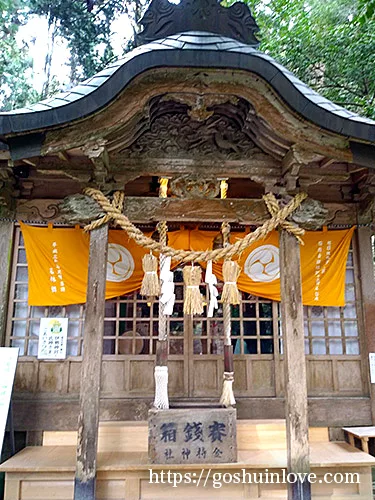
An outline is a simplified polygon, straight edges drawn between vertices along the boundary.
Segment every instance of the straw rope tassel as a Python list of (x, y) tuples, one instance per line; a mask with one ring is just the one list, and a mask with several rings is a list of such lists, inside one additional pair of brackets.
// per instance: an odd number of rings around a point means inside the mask
[[(237, 263), (229, 260), (225, 260), (223, 266), (224, 285), (222, 294), (223, 312), (224, 340), (224, 363), (223, 386), (220, 402), (223, 406), (228, 407), (233, 406), (236, 402), (233, 390), (234, 375), (233, 352), (233, 348), (231, 342), (231, 303), (239, 303), (240, 296), (236, 284), (233, 287), (230, 282), (236, 283), (240, 270)], [(223, 222), (221, 229), (223, 237), (223, 248), (229, 246), (230, 226), (229, 222)], [(228, 184), (226, 179), (222, 179), (220, 185), (221, 199), (227, 198)]]
[[(155, 381), (155, 392), (154, 407), (160, 409), (169, 409), (168, 384), (168, 371), (167, 360), (164, 360), (163, 365), (159, 364), (156, 365), (154, 373)], [(164, 313), (164, 305), (159, 299), (159, 305), (158, 326), (159, 330), (158, 337), (158, 346), (161, 353), (161, 351), (168, 338), (168, 326), (167, 317)], [(160, 221), (157, 227), (159, 234), (159, 242), (164, 248), (167, 244), (167, 232), (168, 230), (166, 221)], [(160, 183), (159, 196), (161, 198), (166, 198), (168, 189), (168, 178), (161, 178), (159, 182)], [(167, 257), (161, 253), (159, 254), (160, 268)], [(161, 363), (157, 356), (157, 362)], [(165, 355), (167, 356), (167, 351)]]
[(223, 313), (224, 335), (224, 363), (223, 386), (220, 402), (223, 406), (228, 407), (235, 405), (236, 403), (233, 390), (234, 374), (233, 351), (233, 347), (231, 343), (231, 306), (228, 304), (223, 304)]
[(151, 253), (149, 254), (145, 254), (142, 259), (142, 264), (144, 275), (140, 292), (142, 296), (151, 297), (156, 297), (160, 295), (160, 286), (159, 279), (157, 274), (158, 264), (158, 259)]
[(236, 305), (240, 304), (240, 294), (237, 285), (237, 280), (241, 272), (241, 269), (239, 265), (236, 261), (225, 260), (223, 264), (223, 273), (224, 283), (222, 295), (222, 300), (223, 304), (231, 305)]
[(202, 276), (202, 271), (200, 267), (191, 265), (193, 266), (186, 266), (183, 270), (183, 275), (185, 287), (184, 313), (191, 315), (202, 314), (204, 309), (203, 306), (203, 298), (200, 292), (199, 286), (201, 282)]

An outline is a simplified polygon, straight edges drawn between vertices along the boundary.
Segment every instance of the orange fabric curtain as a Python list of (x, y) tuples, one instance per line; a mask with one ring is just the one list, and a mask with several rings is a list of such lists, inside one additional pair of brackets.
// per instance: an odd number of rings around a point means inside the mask
[[(30, 305), (64, 305), (82, 303), (86, 302), (86, 295), (89, 253), (89, 235), (79, 228), (70, 229), (33, 227), (20, 223), (24, 239), (29, 273), (29, 291), (28, 300)], [(110, 230), (109, 235), (107, 270), (106, 297), (108, 299), (134, 291), (140, 288), (143, 277), (142, 258), (147, 251), (140, 247), (122, 231)]]
[[(24, 238), (29, 272), (29, 305), (65, 305), (85, 302), (86, 298), (89, 246), (89, 236), (79, 228), (68, 229), (34, 227), (21, 223), (21, 227)], [(345, 280), (345, 270), (348, 251), (354, 228), (347, 230), (306, 232), (304, 238), (305, 245), (301, 247), (301, 266), (303, 290), (303, 301), (305, 305), (338, 306), (344, 305)], [(278, 232), (274, 231), (264, 240), (254, 243), (238, 258), (242, 271), (238, 281), (238, 287), (241, 291), (275, 300), (280, 300)], [(138, 245), (122, 230), (110, 230), (109, 237), (106, 296), (107, 299), (129, 293), (140, 288), (143, 277), (142, 258), (147, 251)], [(207, 250), (211, 249), (213, 240), (218, 232), (193, 230), (183, 230), (169, 233), (169, 245), (177, 249)], [(222, 279), (221, 263), (214, 263), (213, 269), (218, 278)], [(232, 242), (243, 237), (244, 233), (231, 233)]]
[[(345, 306), (345, 285), (346, 263), (351, 240), (355, 227), (347, 230), (312, 232), (306, 232), (303, 238), (304, 245), (300, 245), (303, 305), (332, 306)], [(244, 252), (238, 261), (242, 270), (238, 280), (238, 288), (242, 291), (274, 300), (280, 301), (279, 237), (279, 233), (275, 231), (269, 234), (267, 238), (252, 245)], [(213, 270), (219, 279), (223, 279), (220, 264), (213, 264)]]

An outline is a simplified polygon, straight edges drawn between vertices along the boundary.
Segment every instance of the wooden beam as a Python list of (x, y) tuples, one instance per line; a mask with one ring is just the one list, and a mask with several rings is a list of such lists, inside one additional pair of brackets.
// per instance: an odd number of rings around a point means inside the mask
[[(181, 222), (221, 222), (225, 220), (246, 225), (258, 225), (263, 223), (269, 216), (264, 203), (262, 199), (222, 199), (200, 200), (169, 198), (165, 200), (148, 197), (126, 197), (124, 213), (135, 223), (147, 223), (161, 220)], [(49, 199), (39, 199), (31, 200), (19, 199), (17, 203), (16, 219), (27, 221), (55, 221), (62, 222), (64, 219), (61, 212), (61, 200)], [(357, 224), (357, 209), (358, 203), (323, 203), (328, 210), (327, 224), (346, 224), (353, 225)], [(84, 222), (88, 205), (86, 200), (82, 198), (84, 211), (79, 210), (79, 214)], [(86, 214), (90, 216), (99, 215), (98, 209), (96, 212)], [(361, 223), (371, 222), (371, 218), (361, 220)]]
[(104, 325), (105, 293), (108, 240), (108, 224), (92, 231), (90, 237), (90, 249), (85, 322), (84, 324), (83, 353), (81, 372), (80, 405), (78, 424), (77, 454), (74, 493), (74, 500), (95, 500), (97, 450), (99, 415), (100, 387)]
[[(124, 212), (131, 221), (140, 223), (144, 222), (175, 221), (184, 222), (188, 221), (203, 222), (219, 222), (223, 221), (236, 222), (244, 224), (261, 224), (270, 217), (263, 200), (245, 200), (194, 198), (170, 198), (132, 197), (124, 200)], [(90, 197), (78, 194), (66, 197), (61, 205), (61, 212), (65, 215), (66, 221), (73, 224), (89, 222), (103, 216), (103, 212), (100, 206)], [(311, 228), (312, 218), (315, 225), (313, 229), (317, 229), (328, 223), (329, 217), (328, 211), (321, 202), (309, 199), (304, 202), (296, 213), (291, 216), (290, 220), (296, 221), (302, 227)]]
[(350, 172), (337, 171), (337, 172), (333, 171), (325, 170), (317, 168), (303, 166), (299, 172), (299, 176), (303, 179), (308, 181), (309, 179), (313, 180), (319, 178), (323, 184), (324, 183), (329, 184), (333, 182), (338, 183), (344, 182), (349, 180), (351, 175)]
[[(281, 290), (281, 310), (284, 353), (284, 362), (286, 397), (286, 419), (287, 441), (288, 473), (300, 474), (309, 473), (310, 469), (309, 460), (307, 391), (306, 367), (304, 345), (304, 331), (302, 297), (300, 254), (299, 244), (294, 236), (283, 230), (280, 233), (280, 268)], [(288, 500), (311, 500), (311, 484), (307, 481), (303, 481), (298, 477), (297, 482), (288, 484)]]
[[(305, 179), (320, 176), (325, 183), (329, 184), (332, 179), (339, 181), (348, 180), (353, 172), (347, 164), (336, 162), (334, 170), (320, 167), (318, 161), (313, 161), (307, 166), (306, 162), (302, 164), (298, 163), (296, 158), (289, 153), (281, 162), (260, 153), (253, 158), (240, 160), (224, 160), (219, 163), (214, 160), (202, 160), (198, 161), (186, 159), (156, 158), (140, 158), (136, 160), (127, 158), (115, 157), (110, 157), (110, 166), (111, 174), (133, 178), (143, 176), (174, 176), (186, 174), (187, 171), (193, 175), (198, 175), (208, 177), (247, 178), (266, 179), (270, 177), (281, 179), (284, 174), (291, 173), (295, 167)], [(40, 174), (48, 175), (49, 170), (55, 175), (60, 171), (68, 171), (77, 175), (86, 173), (91, 169), (93, 156), (76, 157), (70, 156), (68, 162), (56, 156), (42, 157), (35, 160), (37, 169)], [(108, 169), (109, 165), (108, 152), (104, 149), (98, 157)], [(89, 154), (97, 154), (97, 149)], [(363, 170), (364, 166), (358, 169)]]
[[(359, 270), (359, 279), (361, 290), (363, 320), (365, 332), (366, 359), (369, 353), (375, 353), (375, 336), (373, 330), (375, 323), (375, 290), (374, 267), (371, 238), (372, 234), (370, 227), (360, 227), (357, 231)], [(368, 359), (363, 361), (367, 369), (367, 378), (370, 388), (371, 406), (372, 424), (375, 425), (375, 384), (371, 384), (370, 379)]]
[(23, 160), (22, 158), (22, 162), (33, 167), (36, 167), (37, 164), (36, 161), (32, 161), (29, 159), (24, 158)]
[(59, 153), (55, 153), (59, 155), (56, 156), (39, 157), (37, 161), (37, 168), (40, 173), (50, 170), (56, 171), (60, 171), (68, 169), (79, 171), (84, 171), (90, 168), (92, 164), (91, 160), (86, 156), (70, 156), (69, 154), (68, 160), (63, 159)]
[(7, 314), (7, 309), (9, 289), (9, 282), (12, 257), (13, 237), (14, 227), (13, 222), (0, 221), (0, 254), (2, 257), (0, 260), (0, 347), (5, 345), (5, 338)]
[[(125, 198), (123, 211), (131, 221), (140, 223), (151, 222), (157, 222), (161, 220), (181, 222), (191, 221), (196, 222), (222, 222), (223, 220), (248, 225), (262, 225), (270, 216), (263, 199), (209, 199), (171, 198), (165, 199), (137, 197)], [(315, 204), (315, 213), (308, 209), (309, 219), (316, 218), (317, 209), (325, 207), (322, 203), (308, 199), (301, 207), (298, 216), (298, 223), (304, 228), (303, 211)], [(333, 210), (323, 210), (325, 214), (321, 225), (324, 225), (339, 213), (339, 209), (336, 204)]]
[(328, 167), (337, 161), (333, 158), (324, 158), (320, 163), (320, 168), (324, 169)]
[[(77, 422), (79, 410), (79, 402), (76, 394), (56, 394), (55, 398), (46, 399), (44, 394), (38, 393), (24, 393), (16, 392), (14, 398), (14, 418), (16, 431), (38, 431), (49, 430), (53, 431), (66, 430), (77, 430)], [(311, 426), (326, 427), (361, 426), (371, 425), (370, 399), (366, 397), (336, 396), (310, 397), (309, 404), (309, 422)], [(100, 403), (100, 414), (103, 419), (117, 421), (147, 420), (147, 412), (153, 401), (152, 397), (140, 397), (135, 399), (130, 397), (120, 397), (114, 394), (113, 398), (103, 398)], [(279, 419), (285, 418), (284, 400), (280, 397), (240, 397), (237, 402), (238, 419), (262, 419), (266, 414), (268, 418)], [(217, 404), (217, 398), (206, 398), (212, 405)]]
[(143, 197), (134, 197), (130, 198), (125, 198), (124, 207), (124, 212), (130, 220), (141, 223), (146, 221), (155, 222), (162, 220), (176, 221), (179, 222), (192, 221), (219, 222), (225, 220), (229, 222), (245, 222), (249, 224), (254, 224), (263, 223), (269, 216), (263, 200), (232, 200), (210, 199), (169, 198), (165, 199)]
[(69, 161), (70, 159), (69, 154), (65, 151), (59, 151), (57, 154), (59, 158), (65, 162)]

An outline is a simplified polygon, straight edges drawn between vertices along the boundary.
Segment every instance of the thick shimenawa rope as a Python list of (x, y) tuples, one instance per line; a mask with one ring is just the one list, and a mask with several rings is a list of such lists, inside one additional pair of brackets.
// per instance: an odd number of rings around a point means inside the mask
[(123, 200), (123, 192), (121, 197), (116, 191), (112, 204), (108, 199), (101, 191), (91, 188), (86, 188), (83, 193), (93, 198), (107, 215), (93, 222), (84, 228), (87, 231), (93, 230), (110, 221), (124, 229), (131, 238), (139, 245), (150, 250), (161, 253), (174, 259), (183, 262), (204, 262), (210, 260), (216, 261), (222, 259), (228, 259), (243, 252), (247, 247), (256, 241), (264, 239), (268, 234), (279, 226), (291, 233), (303, 244), (301, 237), (305, 231), (294, 224), (286, 221), (287, 217), (294, 212), (307, 197), (307, 193), (299, 193), (284, 207), (280, 208), (274, 195), (271, 192), (263, 196), (266, 205), (271, 214), (271, 218), (265, 222), (253, 232), (248, 234), (237, 242), (224, 248), (218, 248), (214, 250), (199, 251), (183, 250), (177, 250), (154, 240), (144, 235), (142, 231), (132, 224), (119, 207), (121, 199)]
[[(113, 198), (112, 203), (107, 199), (101, 191), (93, 190), (101, 194), (111, 206), (114, 210), (118, 210), (121, 214), (123, 210), (125, 194), (124, 191), (117, 191), (113, 194)], [(98, 228), (100, 226), (110, 222), (113, 218), (111, 214), (107, 210), (104, 216), (90, 224), (90, 225), (85, 227), (86, 231)], [(84, 194), (91, 196), (89, 194), (84, 191)], [(95, 223), (95, 227), (89, 227)]]

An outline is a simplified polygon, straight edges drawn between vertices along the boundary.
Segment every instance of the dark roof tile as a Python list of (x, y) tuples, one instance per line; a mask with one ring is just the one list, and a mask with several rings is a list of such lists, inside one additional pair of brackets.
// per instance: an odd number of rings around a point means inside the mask
[(171, 48), (173, 48), (169, 46), (164, 43), (152, 42), (149, 44), (147, 44), (147, 51), (162, 50), (168, 49)]
[(77, 94), (86, 95), (91, 92), (96, 88), (95, 86), (80, 84), (79, 85), (72, 88), (72, 92), (76, 93)]
[[(202, 50), (201, 46), (199, 44), (195, 44), (190, 42), (185, 42), (183, 49), (186, 50)], [(209, 50), (218, 51), (218, 49), (217, 44), (210, 44), (206, 43), (204, 47), (204, 50)]]
[(218, 45), (219, 50), (229, 50), (233, 48), (237, 48), (239, 47), (239, 43), (237, 41), (233, 40), (228, 40), (222, 40)]
[(266, 54), (260, 52), (255, 48), (238, 41), (211, 33), (195, 31), (180, 33), (138, 47), (94, 76), (82, 82), (78, 86), (39, 103), (20, 109), (0, 114), (0, 133), (7, 134), (11, 132), (30, 131), (64, 123), (90, 114), (109, 103), (127, 84), (130, 80), (146, 69), (159, 66), (216, 67), (227, 67), (233, 69), (243, 69), (253, 72), (273, 86), (276, 92), (296, 111), (320, 126), (344, 135), (353, 135), (362, 140), (375, 136), (375, 122), (371, 120), (357, 115), (334, 104), (318, 94), (301, 81), (292, 73)]
[(210, 38), (214, 37), (224, 39), (224, 40), (227, 39), (226, 37), (207, 32), (201, 31), (189, 31), (186, 33), (179, 33), (175, 35), (169, 36), (168, 35), (168, 39), (173, 37), (186, 36), (187, 34), (190, 35), (203, 38)]
[[(211, 36), (204, 37), (197, 35), (191, 35), (189, 31), (189, 34), (181, 34), (178, 40), (197, 45), (201, 46), (203, 50), (206, 46), (206, 44), (215, 43), (218, 37), (214, 36), (215, 35)], [(220, 41), (222, 40), (217, 40)]]
[(237, 45), (236, 47), (232, 47), (224, 49), (230, 52), (238, 52), (248, 54), (256, 53), (258, 51), (252, 47), (248, 46), (243, 46)]
[(59, 96), (58, 97), (50, 99), (48, 102), (48, 105), (52, 108), (62, 106), (68, 103), (69, 102), (65, 99), (61, 99), (59, 94)]
[(101, 77), (107, 77), (107, 78), (113, 75), (114, 72), (117, 71), (118, 68), (105, 68), (105, 69), (101, 71), (95, 75), (96, 78)]
[(104, 82), (108, 80), (108, 76), (101, 76), (95, 75), (91, 80), (91, 86), (96, 87), (101, 86)]
[(29, 109), (33, 111), (34, 112), (50, 110), (52, 108), (49, 105), (42, 102), (38, 102), (30, 106)]
[(77, 93), (76, 94), (75, 89), (71, 89), (74, 90), (64, 97), (64, 100), (68, 102), (72, 102), (82, 98), (83, 97), (81, 93)]
[(164, 46), (176, 49), (180, 49), (184, 46), (185, 42), (175, 39), (167, 39), (164, 43), (163, 41), (163, 46)]

